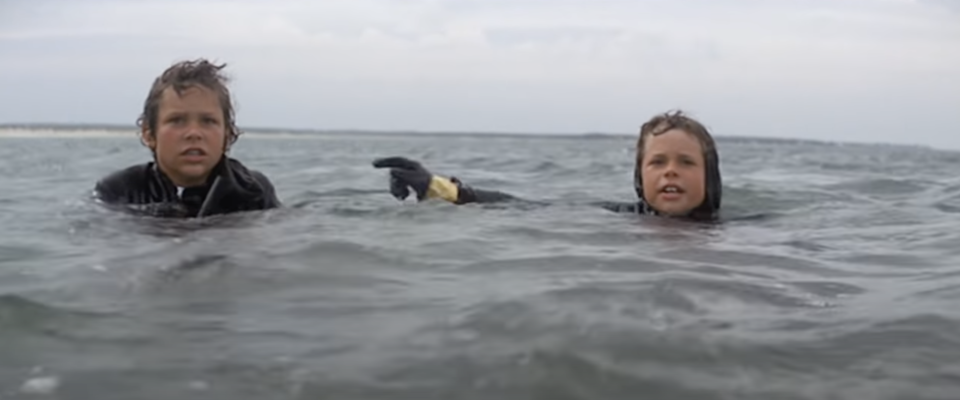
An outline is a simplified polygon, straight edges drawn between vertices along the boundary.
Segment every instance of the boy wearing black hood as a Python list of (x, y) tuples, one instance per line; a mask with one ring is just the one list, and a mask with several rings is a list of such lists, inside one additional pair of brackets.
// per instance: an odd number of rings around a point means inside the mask
[(138, 124), (141, 129), (140, 141), (152, 151), (153, 161), (116, 171), (97, 182), (94, 193), (97, 199), (111, 205), (119, 205), (158, 217), (199, 217), (243, 211), (270, 209), (281, 206), (271, 182), (260, 172), (248, 169), (238, 161), (226, 155), (230, 147), (239, 138), (240, 131), (236, 125), (230, 93), (226, 85), (228, 79), (219, 73), (226, 65), (216, 65), (202, 59), (174, 64), (156, 78), (148, 94)]
[[(639, 201), (632, 203), (601, 203), (603, 207), (613, 211), (686, 218), (703, 221), (717, 219), (721, 203), (722, 183), (719, 171), (719, 159), (714, 140), (706, 128), (699, 122), (678, 111), (657, 115), (642, 125), (637, 143), (634, 185)], [(392, 194), (399, 199), (405, 199), (409, 194), (409, 187), (413, 188), (419, 201), (431, 198), (439, 198), (457, 204), (496, 202), (517, 199), (511, 195), (501, 192), (471, 188), (454, 178), (446, 178), (432, 174), (416, 162), (399, 156), (374, 160), (375, 168), (390, 168), (391, 183), (390, 188)]]

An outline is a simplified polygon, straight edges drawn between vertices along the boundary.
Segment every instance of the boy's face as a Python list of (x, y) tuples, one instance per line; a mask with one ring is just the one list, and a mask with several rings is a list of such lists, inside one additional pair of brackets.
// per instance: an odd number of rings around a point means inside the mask
[(650, 206), (664, 214), (677, 216), (686, 214), (700, 205), (705, 199), (705, 168), (702, 148), (700, 143), (694, 135), (678, 129), (673, 129), (659, 135), (651, 135), (646, 138), (644, 153), (641, 168), (644, 197)]
[(186, 88), (180, 95), (171, 87), (164, 90), (160, 99), (157, 116), (156, 131), (151, 133), (148, 126), (142, 132), (142, 139), (156, 154), (156, 158), (160, 168), (176, 185), (186, 187), (203, 185), (212, 169), (220, 160), (224, 152), (226, 131), (224, 118), (218, 96), (214, 91), (200, 85)]

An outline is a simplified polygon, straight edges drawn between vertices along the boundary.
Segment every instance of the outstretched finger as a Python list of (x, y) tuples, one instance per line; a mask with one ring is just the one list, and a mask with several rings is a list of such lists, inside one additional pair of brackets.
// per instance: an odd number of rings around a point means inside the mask
[(422, 169), (422, 166), (417, 162), (404, 157), (388, 157), (384, 158), (375, 159), (372, 165), (376, 168), (396, 168), (410, 170), (415, 170)]

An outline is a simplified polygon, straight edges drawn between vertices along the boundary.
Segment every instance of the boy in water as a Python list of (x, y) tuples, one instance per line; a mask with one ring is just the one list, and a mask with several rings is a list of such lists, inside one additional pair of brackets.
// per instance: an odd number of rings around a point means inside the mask
[(238, 161), (225, 155), (241, 133), (235, 123), (231, 97), (227, 85), (228, 79), (219, 73), (226, 65), (215, 65), (204, 59), (175, 63), (155, 79), (146, 99), (142, 113), (138, 120), (141, 142), (152, 151), (153, 161), (128, 167), (108, 175), (96, 184), (94, 196), (106, 204), (134, 206), (151, 215), (163, 217), (198, 217), (244, 211), (269, 209), (281, 206), (271, 182), (260, 172), (248, 169)]
[[(639, 201), (632, 203), (601, 203), (603, 207), (613, 211), (686, 218), (703, 221), (717, 219), (721, 203), (722, 183), (719, 171), (719, 159), (714, 140), (706, 128), (699, 122), (678, 111), (657, 115), (642, 125), (637, 143), (634, 185)], [(391, 157), (373, 161), (376, 168), (391, 168), (391, 194), (403, 201), (409, 194), (409, 187), (413, 187), (419, 201), (431, 198), (438, 198), (457, 204), (493, 202), (511, 200), (516, 198), (506, 193), (472, 188), (453, 178), (447, 178), (431, 174), (417, 162), (400, 157)]]

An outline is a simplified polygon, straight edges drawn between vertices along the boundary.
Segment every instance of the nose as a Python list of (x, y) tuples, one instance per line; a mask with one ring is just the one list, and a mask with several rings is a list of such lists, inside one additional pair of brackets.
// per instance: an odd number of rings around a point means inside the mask
[(665, 168), (664, 173), (665, 176), (674, 177), (678, 175), (677, 172), (677, 166), (675, 161), (671, 161), (667, 163), (667, 167)]
[(185, 139), (193, 141), (201, 139), (203, 135), (202, 130), (199, 123), (193, 122), (188, 125), (187, 130), (185, 135)]

